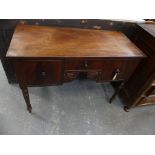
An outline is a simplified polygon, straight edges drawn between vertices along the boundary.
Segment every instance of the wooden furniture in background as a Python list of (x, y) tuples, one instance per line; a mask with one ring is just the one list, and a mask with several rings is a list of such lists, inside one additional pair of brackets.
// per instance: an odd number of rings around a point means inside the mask
[(6, 56), (11, 60), (14, 66), (16, 75), (21, 89), (23, 93), (27, 106), (28, 111), (31, 112), (32, 107), (31, 106), (27, 86), (39, 86), (56, 85), (71, 81), (81, 76), (101, 83), (107, 81), (109, 82), (114, 81), (121, 81), (121, 84), (116, 91), (110, 100), (111, 103), (112, 101), (124, 84), (130, 77), (139, 63), (145, 56), (123, 33), (114, 31), (106, 31), (85, 29), (69, 28), (53, 28), (41, 26), (18, 25), (15, 31), (9, 48)]
[(135, 72), (128, 82), (126, 84), (124, 87), (128, 95), (128, 99), (127, 103), (126, 110), (128, 110), (137, 106), (147, 105), (151, 104), (155, 104), (155, 24), (138, 24), (137, 30), (135, 35), (135, 39), (134, 41), (137, 46), (147, 55), (147, 58), (143, 60), (137, 68)]

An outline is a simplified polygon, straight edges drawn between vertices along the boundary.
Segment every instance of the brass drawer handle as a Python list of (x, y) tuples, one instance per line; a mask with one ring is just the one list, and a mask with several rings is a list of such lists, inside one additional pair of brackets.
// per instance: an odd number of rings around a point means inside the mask
[(118, 69), (116, 69), (115, 73), (112, 79), (112, 80), (116, 80), (119, 74), (120, 74), (120, 70)]
[(45, 78), (47, 75), (46, 71), (42, 70), (44, 69), (38, 68), (36, 70), (36, 78), (41, 79)]
[(44, 71), (42, 71), (41, 74), (42, 77), (46, 77), (46, 72)]
[(86, 60), (84, 63), (85, 68), (88, 68), (88, 62)]

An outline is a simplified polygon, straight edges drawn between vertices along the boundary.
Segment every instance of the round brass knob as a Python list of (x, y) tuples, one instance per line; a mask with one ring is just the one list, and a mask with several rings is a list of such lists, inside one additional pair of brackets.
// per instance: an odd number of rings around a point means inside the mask
[(41, 74), (44, 78), (46, 76), (46, 72), (44, 71), (42, 71)]
[(86, 60), (84, 63), (85, 68), (88, 68), (88, 62)]

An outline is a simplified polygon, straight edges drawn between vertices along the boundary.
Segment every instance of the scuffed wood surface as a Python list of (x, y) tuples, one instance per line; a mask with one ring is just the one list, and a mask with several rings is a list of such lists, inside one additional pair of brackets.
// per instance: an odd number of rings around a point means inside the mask
[(33, 26), (20, 24), (16, 28), (9, 49), (7, 53), (7, 57), (142, 57), (144, 56), (142, 52), (122, 33), (117, 31), (97, 30), (84, 29), (72, 28), (60, 28), (54, 27), (54, 28), (43, 26)]

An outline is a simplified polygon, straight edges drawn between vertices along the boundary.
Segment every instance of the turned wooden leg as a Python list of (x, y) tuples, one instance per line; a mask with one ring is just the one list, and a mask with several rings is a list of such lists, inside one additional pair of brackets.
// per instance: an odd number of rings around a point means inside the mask
[(26, 86), (20, 86), (21, 89), (25, 100), (27, 106), (27, 110), (31, 113), (32, 109), (32, 105), (31, 107), (29, 96), (28, 89)]
[(123, 87), (124, 86), (124, 82), (125, 81), (121, 82), (120, 86), (118, 87), (110, 99), (109, 101), (110, 105), (114, 99), (119, 92)]

